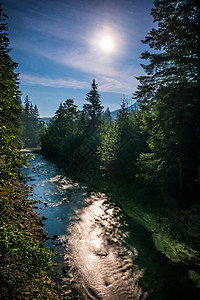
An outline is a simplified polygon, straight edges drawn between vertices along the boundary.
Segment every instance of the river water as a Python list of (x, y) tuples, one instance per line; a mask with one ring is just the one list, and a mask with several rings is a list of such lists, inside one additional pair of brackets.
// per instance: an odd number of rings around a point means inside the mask
[(187, 277), (188, 269), (184, 266), (173, 263), (155, 249), (151, 234), (141, 226), (125, 215), (121, 209), (104, 195), (69, 177), (60, 169), (37, 153), (31, 160), (31, 164), (22, 171), (26, 177), (26, 183), (33, 187), (31, 198), (38, 200), (35, 210), (44, 222), (44, 230), (50, 238), (44, 244), (56, 253), (55, 260), (57, 265), (52, 276), (62, 288), (63, 299), (92, 299), (113, 300), (146, 299), (177, 299), (200, 299), (200, 294), (194, 283)]

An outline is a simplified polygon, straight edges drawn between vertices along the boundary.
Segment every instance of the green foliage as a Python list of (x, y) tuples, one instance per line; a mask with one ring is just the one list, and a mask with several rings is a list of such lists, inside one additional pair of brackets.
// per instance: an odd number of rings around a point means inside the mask
[(147, 75), (138, 77), (140, 84), (135, 95), (140, 104), (140, 108), (144, 111), (148, 111), (143, 120), (143, 131), (149, 134), (148, 143), (150, 150), (149, 154), (141, 154), (139, 162), (141, 166), (140, 172), (144, 178), (152, 180), (157, 183), (163, 193), (179, 199), (185, 200), (185, 203), (191, 203), (197, 201), (199, 194), (199, 177), (198, 173), (200, 152), (199, 154), (199, 139), (200, 125), (198, 113), (200, 109), (199, 105), (200, 77), (200, 5), (198, 1), (174, 1), (158, 0), (154, 2), (152, 14), (154, 21), (159, 23), (157, 29), (152, 29), (143, 42), (155, 50), (160, 50), (153, 53), (147, 52), (142, 53), (141, 58), (150, 62), (146, 65), (142, 65)]
[(100, 145), (98, 148), (98, 152), (100, 156), (102, 164), (101, 168), (104, 175), (113, 177), (113, 179), (122, 180), (131, 183), (135, 182), (137, 171), (138, 173), (137, 159), (142, 151), (146, 151), (147, 145), (145, 141), (144, 137), (141, 133), (141, 125), (142, 123), (141, 114), (139, 111), (135, 112), (129, 112), (124, 101), (121, 106), (121, 109), (118, 113), (117, 119), (114, 123), (110, 124), (106, 124), (102, 127), (100, 137)]
[(190, 279), (194, 282), (195, 282), (195, 283), (199, 289), (200, 287), (200, 275), (193, 270), (190, 270), (188, 273)]
[(66, 156), (70, 154), (71, 151), (77, 146), (79, 142), (82, 138), (83, 132), (82, 130), (78, 129), (78, 125), (82, 117), (80, 113), (77, 109), (77, 107), (74, 103), (73, 99), (67, 99), (64, 103), (60, 105), (54, 116), (50, 122), (46, 131), (43, 135), (42, 140), (42, 149), (43, 153), (50, 157), (55, 159), (59, 158), (59, 160), (64, 160)]
[(116, 142), (118, 137), (117, 128), (113, 123), (113, 125), (106, 123), (102, 125), (100, 136), (101, 143), (99, 147), (98, 148), (98, 152), (100, 155), (102, 163), (102, 167), (107, 168), (115, 158), (115, 154), (117, 150), (117, 144)]
[(7, 17), (3, 12), (2, 4), (0, 4), (0, 184), (6, 184), (7, 179), (17, 175), (17, 171), (21, 163), (21, 158), (17, 150), (19, 135), (20, 118), (19, 118), (22, 108), (21, 109), (20, 93), (18, 87), (18, 74), (14, 72), (17, 65), (11, 58), (9, 54), (10, 49), (9, 48), (8, 29), (6, 21)]
[(29, 276), (33, 276), (35, 272), (38, 272), (41, 268), (46, 268), (47, 272), (48, 271), (52, 270), (53, 265), (51, 259), (52, 255), (49, 249), (41, 247), (40, 243), (35, 243), (30, 233), (27, 231), (16, 229), (11, 225), (1, 226), (0, 229), (1, 253), (2, 259), (8, 261), (12, 261), (15, 257), (15, 262), (18, 261), (18, 263), (22, 262), (25, 267), (25, 273)]
[(0, 258), (1, 262), (0, 266), (1, 296), (4, 298), (8, 297), (9, 299), (22, 298), (21, 293), (31, 289), (31, 287), (26, 287), (30, 284), (34, 285), (35, 278), (40, 278), (41, 290), (44, 285), (43, 281), (45, 276), (47, 277), (47, 272), (52, 269), (53, 264), (51, 261), (51, 252), (47, 249), (43, 248), (41, 243), (42, 235), (38, 220), (28, 199), (29, 189), (18, 181), (11, 181), (6, 185), (0, 188), (0, 211), (1, 215), (0, 226)]

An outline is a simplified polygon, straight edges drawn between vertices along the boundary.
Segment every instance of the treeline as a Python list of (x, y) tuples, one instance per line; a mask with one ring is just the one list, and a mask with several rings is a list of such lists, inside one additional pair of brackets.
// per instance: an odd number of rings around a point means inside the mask
[(79, 111), (71, 98), (65, 101), (59, 108), (49, 125), (42, 140), (43, 153), (52, 158), (61, 162), (72, 170), (92, 179), (96, 176), (120, 183), (126, 183), (149, 190), (153, 189), (160, 198), (174, 201), (189, 205), (197, 203), (199, 199), (200, 117), (200, 24), (200, 1), (172, 1), (160, 0), (154, 2), (152, 13), (154, 20), (158, 25), (157, 29), (152, 29), (143, 42), (153, 49), (153, 54), (147, 51), (141, 54), (141, 58), (147, 62), (143, 67), (147, 75), (137, 77), (140, 83), (134, 97), (138, 102), (140, 109), (129, 113), (124, 102), (123, 102), (116, 121), (104, 122), (103, 117), (103, 110), (95, 81), (93, 79), (92, 88), (85, 99), (90, 103), (83, 106), (83, 110)]
[(38, 146), (40, 145), (41, 137), (43, 134), (45, 130), (45, 125), (43, 121), (39, 120), (39, 111), (36, 104), (34, 107), (32, 103), (29, 99), (28, 94), (25, 98), (22, 112), (20, 116), (22, 124), (21, 125), (21, 137), (22, 143), (21, 147), (29, 148), (33, 148)]
[(78, 110), (72, 99), (67, 99), (64, 103), (60, 105), (54, 116), (50, 122), (45, 134), (42, 138), (42, 152), (50, 158), (61, 162), (73, 172), (77, 172), (77, 175), (84, 176), (84, 174), (89, 178), (100, 174), (110, 176), (114, 179), (123, 179), (131, 183), (135, 180), (136, 175), (138, 171), (136, 165), (140, 153), (148, 149), (145, 139), (145, 135), (142, 134), (140, 128), (142, 121), (142, 116), (141, 111), (128, 111), (126, 102), (124, 99), (115, 121), (112, 120), (109, 109), (108, 108), (104, 114), (95, 80), (93, 80), (92, 87), (86, 98), (90, 104), (85, 104), (82, 111)]
[[(87, 98), (89, 104), (85, 104), (82, 111), (78, 110), (75, 104), (73, 99), (67, 99), (63, 104), (61, 103), (53, 118), (51, 120), (45, 133), (42, 138), (42, 150), (45, 154), (51, 158), (60, 160), (67, 164), (68, 157), (75, 151), (84, 143), (85, 139), (98, 135), (98, 130), (102, 122), (103, 107), (101, 105), (100, 96), (97, 89), (97, 85), (93, 79), (92, 87), (91, 91), (88, 93)], [(95, 152), (97, 145), (94, 145)]]
[(10, 55), (7, 21), (7, 16), (3, 13), (2, 3), (0, 3), (0, 216), (0, 283), (0, 299), (32, 299), (36, 297), (44, 299), (58, 299), (56, 293), (52, 291), (52, 284), (48, 285), (47, 271), (52, 269), (51, 252), (41, 246), (41, 242), (43, 235), (40, 225), (40, 221), (36, 216), (30, 203), (27, 198), (29, 193), (28, 188), (20, 182), (19, 169), (25, 164), (26, 160), (19, 152), (17, 148), (21, 147), (21, 122), (20, 118), (23, 109), (21, 105), (21, 94), (19, 90), (18, 74), (15, 72), (17, 65), (12, 59)]

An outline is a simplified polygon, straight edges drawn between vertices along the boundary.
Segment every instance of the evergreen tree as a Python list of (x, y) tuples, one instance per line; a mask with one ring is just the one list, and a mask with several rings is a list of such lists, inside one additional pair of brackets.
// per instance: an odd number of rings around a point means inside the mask
[(131, 184), (135, 182), (138, 171), (138, 162), (139, 154), (147, 151), (147, 147), (145, 137), (141, 132), (142, 116), (140, 111), (136, 111), (131, 113), (128, 112), (126, 101), (123, 99), (120, 112), (118, 113), (118, 117), (116, 121), (110, 124), (106, 123), (102, 126), (100, 136), (100, 144), (98, 147), (98, 152), (100, 156), (102, 165), (101, 168), (105, 175), (108, 179), (112, 178), (113, 181), (124, 182)]
[(24, 104), (24, 108), (26, 112), (30, 112), (30, 103), (28, 95), (25, 97)]
[(50, 122), (45, 134), (42, 139), (42, 148), (44, 153), (50, 157), (54, 157), (65, 158), (65, 156), (68, 152), (67, 148), (69, 148), (75, 138), (73, 137), (78, 135), (78, 130), (77, 126), (79, 113), (73, 99), (67, 99), (63, 104), (61, 103), (59, 107), (54, 116)]
[(91, 85), (92, 89), (90, 91), (87, 95), (86, 100), (91, 103), (89, 104), (85, 104), (83, 107), (83, 108), (87, 113), (89, 117), (90, 120), (89, 125), (90, 126), (92, 130), (98, 127), (98, 126), (101, 122), (101, 119), (103, 111), (103, 106), (101, 105), (100, 96), (97, 89), (97, 84), (95, 83), (95, 79), (93, 79), (93, 81)]
[(17, 65), (12, 59), (9, 54), (10, 51), (9, 46), (8, 29), (6, 21), (8, 17), (3, 13), (2, 3), (0, 3), (0, 171), (0, 183), (4, 183), (4, 179), (16, 173), (18, 167), (20, 166), (21, 162), (19, 155), (16, 148), (17, 143), (16, 143), (18, 134), (20, 121), (19, 116), (21, 111), (20, 100), (20, 96), (18, 80), (18, 75), (15, 71)]
[(140, 84), (136, 93), (136, 97), (139, 99), (141, 104), (151, 105), (156, 95), (156, 91), (162, 86), (169, 84), (173, 86), (177, 84), (190, 84), (196, 86), (200, 81), (200, 4), (198, 0), (157, 0), (153, 2), (155, 7), (152, 10), (152, 15), (154, 18), (154, 22), (158, 22), (158, 29), (152, 29), (146, 38), (142, 42), (148, 45), (155, 50), (158, 50), (158, 53), (151, 53), (147, 51), (141, 54), (141, 58), (151, 62), (147, 65), (141, 64), (148, 76), (142, 76), (138, 77)]
[[(152, 116), (147, 125), (147, 129), (150, 134), (149, 145), (153, 154), (149, 156), (151, 167), (154, 160), (154, 166), (153, 178), (160, 182), (164, 192), (169, 193), (169, 187), (172, 187), (172, 194), (176, 195), (179, 190), (179, 196), (192, 202), (197, 200), (199, 195), (199, 178), (198, 174), (199, 162), (199, 143), (200, 121), (199, 122), (200, 103), (200, 2), (196, 0), (155, 0), (152, 12), (154, 18), (154, 22), (158, 22), (158, 29), (152, 29), (143, 42), (159, 52), (151, 53), (147, 51), (142, 54), (141, 58), (149, 61), (148, 65), (142, 65), (147, 75), (138, 77), (140, 84), (137, 91), (134, 96), (138, 99), (141, 109), (150, 111)], [(143, 165), (147, 165), (146, 157)]]
[(33, 105), (31, 101), (30, 104), (30, 115), (33, 116)]
[(111, 124), (112, 123), (112, 119), (111, 114), (109, 107), (108, 107), (105, 112), (103, 116), (103, 119), (105, 123), (107, 123)]
[(59, 130), (59, 134), (57, 131), (58, 136), (61, 138), (65, 136), (70, 133), (74, 129), (74, 125), (77, 119), (78, 114), (77, 107), (74, 103), (74, 100), (72, 99), (67, 99), (64, 103), (64, 104), (61, 103), (58, 109), (55, 114), (55, 115), (52, 119), (52, 123), (54, 123), (55, 130)]
[(40, 113), (39, 115), (39, 109), (38, 111), (37, 105), (34, 105), (33, 111), (33, 115), (35, 119), (39, 118)]
[(117, 118), (116, 122), (118, 126), (122, 128), (123, 127), (125, 126), (126, 128), (128, 125), (128, 123), (130, 118), (130, 114), (128, 110), (128, 102), (124, 99), (122, 99), (122, 102), (120, 110), (117, 113)]
[(82, 134), (87, 135), (87, 131), (89, 119), (87, 112), (84, 109), (78, 113), (77, 123), (77, 127), (80, 131)]
[(21, 115), (21, 119), (23, 124), (22, 129), (22, 140), (23, 142), (25, 147), (36, 147), (38, 146), (40, 142), (41, 134), (44, 130), (44, 124), (41, 123), (38, 118), (39, 118), (39, 111), (36, 104), (34, 107), (32, 103), (29, 99), (28, 94), (25, 98), (24, 103), (24, 109)]
[(77, 120), (78, 114), (77, 107), (74, 103), (74, 100), (72, 99), (68, 99), (64, 102), (63, 106), (65, 111), (65, 116), (67, 124), (68, 124), (69, 130), (73, 130), (74, 128), (75, 121)]

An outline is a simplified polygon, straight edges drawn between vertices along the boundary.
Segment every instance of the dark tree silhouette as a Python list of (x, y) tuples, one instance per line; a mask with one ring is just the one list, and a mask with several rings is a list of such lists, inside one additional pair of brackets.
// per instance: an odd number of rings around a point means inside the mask
[(20, 91), (19, 93), (18, 75), (15, 71), (17, 64), (12, 59), (9, 54), (10, 51), (9, 46), (8, 29), (6, 19), (7, 21), (7, 16), (3, 13), (2, 3), (0, 3), (0, 171), (0, 183), (4, 181), (4, 177), (8, 177), (13, 175), (13, 172), (15, 172), (20, 164), (19, 154), (18, 154), (16, 149), (17, 143), (17, 138), (19, 131), (20, 120), (19, 116), (21, 112)]
[(44, 131), (45, 127), (43, 122), (39, 120), (39, 111), (36, 104), (34, 107), (32, 103), (29, 99), (28, 94), (25, 98), (24, 103), (24, 109), (21, 115), (22, 124), (22, 140), (24, 144), (24, 147), (37, 147), (40, 143), (41, 136)]
[(84, 111), (85, 110), (89, 117), (90, 123), (89, 121), (89, 126), (90, 126), (92, 130), (98, 127), (98, 126), (101, 122), (102, 115), (103, 111), (103, 106), (101, 105), (100, 96), (97, 89), (97, 84), (95, 83), (95, 79), (93, 79), (93, 81), (91, 85), (92, 89), (90, 91), (87, 95), (86, 100), (91, 104), (85, 104), (83, 107)]
[(143, 110), (148, 110), (152, 115), (146, 123), (147, 129), (150, 134), (149, 144), (151, 148), (153, 156), (149, 156), (150, 160), (155, 162), (157, 175), (153, 177), (160, 182), (160, 186), (166, 191), (172, 188), (173, 195), (179, 193), (180, 198), (184, 198), (191, 202), (197, 200), (199, 196), (199, 178), (198, 171), (199, 167), (200, 151), (199, 137), (200, 129), (200, 120), (199, 116), (200, 110), (200, 2), (196, 0), (187, 1), (179, 0), (156, 0), (151, 14), (154, 18), (154, 22), (158, 22), (158, 29), (152, 29), (143, 42), (159, 52), (151, 53), (147, 51), (141, 54), (141, 58), (150, 62), (146, 65), (142, 65), (147, 75), (138, 77), (140, 84), (137, 91), (134, 96), (138, 99), (140, 106)]
[(111, 113), (109, 107), (108, 107), (105, 112), (103, 116), (104, 123), (105, 122), (111, 124), (112, 122), (112, 118)]

